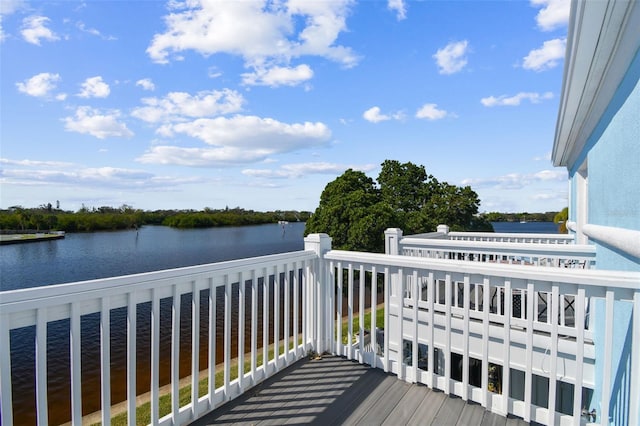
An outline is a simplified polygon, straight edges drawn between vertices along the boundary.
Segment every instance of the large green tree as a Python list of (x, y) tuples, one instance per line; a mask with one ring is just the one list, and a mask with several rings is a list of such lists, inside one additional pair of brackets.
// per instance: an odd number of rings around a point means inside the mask
[(327, 185), (321, 195), (319, 206), (306, 225), (305, 234), (323, 232), (332, 236), (334, 248), (341, 249), (381, 252), (384, 248), (384, 230), (390, 227), (402, 228), (406, 235), (434, 231), (438, 224), (447, 224), (454, 230), (493, 230), (489, 223), (477, 217), (479, 202), (477, 194), (469, 187), (458, 187), (438, 180), (426, 172), (424, 166), (390, 160), (386, 160), (382, 165), (377, 184), (363, 173), (349, 169), (342, 175)]
[(384, 238), (383, 231), (393, 223), (393, 208), (381, 202), (380, 192), (374, 181), (362, 172), (349, 169), (339, 177), (327, 185), (321, 194), (320, 205), (313, 215), (306, 221), (305, 233), (328, 232), (333, 239), (332, 244), (334, 248), (367, 251), (376, 249), (384, 245)]

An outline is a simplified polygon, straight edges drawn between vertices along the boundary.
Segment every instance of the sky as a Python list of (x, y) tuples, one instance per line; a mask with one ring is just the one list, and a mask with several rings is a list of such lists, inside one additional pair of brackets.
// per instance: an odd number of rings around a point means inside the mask
[(1, 0), (0, 11), (0, 209), (12, 206), (35, 207), (48, 203), (66, 210), (125, 204), (142, 210), (240, 207), (260, 211), (317, 209), (322, 189), (349, 168), (360, 170), (375, 180), (385, 159), (423, 165), (428, 173), (449, 184), (472, 187), (481, 198), (480, 212), (555, 212), (568, 205), (567, 170), (553, 167), (550, 159), (560, 96), (569, 9), (568, 0), (466, 1), (347, 0), (323, 1), (291, 0), (47, 1)]

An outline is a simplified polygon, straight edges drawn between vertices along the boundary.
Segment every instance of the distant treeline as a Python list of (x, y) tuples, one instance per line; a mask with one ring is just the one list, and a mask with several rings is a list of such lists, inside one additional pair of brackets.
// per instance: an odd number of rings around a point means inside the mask
[(88, 208), (84, 207), (76, 212), (62, 210), (54, 208), (50, 204), (34, 208), (24, 208), (20, 206), (15, 206), (5, 210), (0, 210), (0, 230), (39, 231), (52, 230), (70, 232), (86, 232), (111, 230), (134, 229), (144, 225), (162, 225), (180, 228), (196, 228), (253, 225), (279, 222), (281, 220), (293, 222), (298, 221), (306, 221), (312, 213), (308, 212), (288, 211), (257, 212), (240, 208), (211, 209), (207, 208), (201, 211), (191, 210), (163, 210), (147, 211), (136, 209), (126, 205), (118, 208), (108, 207)]
[(489, 213), (482, 213), (481, 216), (490, 222), (518, 222), (525, 220), (528, 222), (553, 222), (555, 217), (559, 212), (531, 213), (526, 212), (520, 213), (507, 213), (491, 212)]

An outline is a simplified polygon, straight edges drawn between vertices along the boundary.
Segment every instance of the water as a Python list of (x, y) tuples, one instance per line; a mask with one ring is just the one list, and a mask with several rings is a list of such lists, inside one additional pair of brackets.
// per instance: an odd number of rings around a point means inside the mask
[(160, 226), (148, 226), (135, 230), (78, 234), (67, 234), (66, 239), (24, 244), (0, 246), (0, 291), (79, 281), (153, 271), (298, 250), (303, 249), (304, 222), (296, 222), (285, 225), (272, 224), (255, 226), (181, 230)]
[(492, 222), (495, 233), (541, 233), (558, 234), (558, 225), (552, 222), (527, 222), (523, 223), (517, 222)]

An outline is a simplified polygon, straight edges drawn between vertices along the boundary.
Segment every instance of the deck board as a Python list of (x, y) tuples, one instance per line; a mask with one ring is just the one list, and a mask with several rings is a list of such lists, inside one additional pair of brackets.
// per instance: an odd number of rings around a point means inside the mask
[(484, 415), (486, 410), (481, 406), (477, 404), (472, 403), (465, 404), (456, 424), (461, 425), (474, 425), (481, 424), (481, 421), (484, 421)]
[(418, 406), (416, 410), (408, 421), (407, 424), (411, 426), (430, 425), (432, 423), (445, 400), (447, 396), (443, 393), (438, 391), (434, 391), (427, 388), (428, 390), (422, 403)]
[[(360, 425), (381, 424), (390, 414), (393, 409), (398, 405), (399, 405), (411, 386), (405, 382), (396, 379), (392, 384), (389, 390), (384, 395), (377, 399), (376, 403), (367, 412), (356, 424)], [(400, 419), (398, 419), (398, 423), (400, 423)]]
[(482, 419), (481, 426), (507, 426), (507, 418), (503, 416), (498, 415), (498, 414), (487, 411), (486, 410)]
[(460, 416), (464, 408), (465, 403), (462, 399), (452, 396), (448, 396), (440, 408), (432, 424), (443, 426), (456, 426), (458, 422)]
[(298, 425), (308, 424), (323, 425), (451, 425), (520, 426), (528, 424), (519, 419), (503, 417), (485, 410), (479, 405), (461, 400), (425, 386), (407, 383), (388, 373), (338, 357), (331, 356), (318, 360), (302, 360), (263, 382), (236, 399), (205, 415), (190, 425), (197, 426), (215, 424), (238, 425), (279, 425), (283, 424)]

